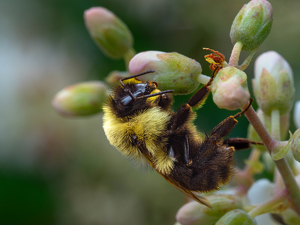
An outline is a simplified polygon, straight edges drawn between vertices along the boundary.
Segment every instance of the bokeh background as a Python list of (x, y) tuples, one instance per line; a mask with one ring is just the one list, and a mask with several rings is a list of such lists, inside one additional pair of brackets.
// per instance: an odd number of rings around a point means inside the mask
[[(110, 146), (103, 133), (101, 114), (86, 118), (73, 119), (63, 118), (54, 112), (51, 106), (51, 100), (56, 92), (68, 85), (83, 81), (94, 80), (103, 80), (111, 70), (125, 70), (123, 60), (112, 61), (102, 54), (90, 37), (84, 25), (83, 11), (93, 6), (102, 6), (108, 8), (121, 18), (129, 27), (135, 39), (134, 46), (137, 52), (148, 50), (175, 51), (195, 59), (202, 64), (204, 74), (210, 74), (207, 63), (203, 56), (208, 53), (202, 47), (209, 47), (224, 53), (228, 61), (232, 47), (229, 36), (230, 25), (239, 10), (247, 1), (237, 0), (184, 0), (125, 0), (0, 0), (0, 7), (0, 183), (0, 224), (7, 225), (22, 224), (34, 224), (113, 225), (126, 224), (135, 225), (174, 224), (176, 212), (184, 202), (184, 196), (153, 171), (140, 171), (119, 154), (115, 148)], [(265, 51), (274, 50), (286, 58), (293, 68), (296, 87), (300, 87), (299, 42), (300, 32), (299, 19), (300, 1), (294, 0), (285, 1), (277, 0), (270, 0), (274, 10), (274, 22), (270, 35), (259, 49), (254, 58)], [(206, 104), (198, 113), (196, 123), (199, 130), (209, 132), (215, 125), (229, 115), (236, 113), (219, 109), (213, 104), (210, 96)], [(248, 122), (242, 117), (230, 136), (246, 137)], [(237, 166), (241, 167), (249, 151), (236, 153)], [(175, 99), (174, 110), (186, 100), (190, 96), (180, 96)], [(246, 70), (250, 85), (253, 75), (254, 60)], [(300, 88), (298, 88), (295, 99), (300, 100)], [(291, 120), (291, 131), (296, 130)], [(242, 58), (248, 55), (243, 53)]]

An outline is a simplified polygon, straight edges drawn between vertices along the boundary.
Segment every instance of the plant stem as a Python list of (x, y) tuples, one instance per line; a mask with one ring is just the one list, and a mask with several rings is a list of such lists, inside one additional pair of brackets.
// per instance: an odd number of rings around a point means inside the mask
[(208, 83), (211, 78), (211, 77), (201, 74), (199, 74), (197, 80), (198, 82), (204, 84), (204, 85)]
[(281, 137), (280, 139), (280, 113), (278, 109), (274, 109), (276, 110), (272, 110), (271, 115), (271, 132), (272, 138), (273, 138), (280, 141)]
[(259, 48), (256, 48), (256, 49), (252, 51), (248, 57), (246, 58), (242, 64), (236, 67), (237, 68), (241, 70), (245, 70), (247, 68), (251, 61), (253, 56), (257, 50)]
[(271, 199), (265, 202), (258, 205), (248, 213), (252, 218), (256, 218), (255, 217), (265, 213), (271, 212), (270, 211), (275, 205), (284, 201), (288, 195), (288, 193), (284, 188), (279, 194), (275, 196)]
[(236, 42), (233, 48), (230, 58), (229, 63), (228, 65), (231, 66), (238, 66), (239, 58), (243, 45), (241, 42)]
[[(281, 175), (285, 185), (285, 187), (289, 194), (289, 199), (295, 212), (300, 216), (300, 190), (295, 180), (292, 172), (285, 158), (283, 158), (277, 161), (274, 161), (277, 168)], [(280, 142), (272, 138), (258, 117), (252, 106), (245, 112), (245, 115), (261, 139), (270, 154), (271, 154), (272, 149), (278, 145), (279, 143)]]

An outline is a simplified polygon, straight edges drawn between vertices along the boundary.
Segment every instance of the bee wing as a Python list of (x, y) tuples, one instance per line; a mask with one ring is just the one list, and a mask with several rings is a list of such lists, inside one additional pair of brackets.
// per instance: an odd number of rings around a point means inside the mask
[(162, 174), (157, 171), (159, 174), (173, 186), (178, 190), (192, 199), (196, 201), (201, 204), (205, 205), (210, 208), (212, 208), (212, 206), (208, 200), (204, 197), (199, 195), (196, 196), (193, 192), (183, 187), (175, 181), (175, 180), (168, 176), (166, 176)]
[(183, 187), (170, 176), (165, 175), (156, 170), (156, 169), (153, 162), (154, 161), (152, 156), (145, 146), (141, 145), (139, 146), (138, 146), (141, 152), (149, 162), (150, 166), (154, 169), (167, 181), (173, 186), (181, 192), (199, 203), (205, 205), (210, 208), (212, 208), (211, 204), (210, 203), (207, 199), (202, 196), (196, 195), (192, 193), (193, 192), (189, 190), (184, 187)]

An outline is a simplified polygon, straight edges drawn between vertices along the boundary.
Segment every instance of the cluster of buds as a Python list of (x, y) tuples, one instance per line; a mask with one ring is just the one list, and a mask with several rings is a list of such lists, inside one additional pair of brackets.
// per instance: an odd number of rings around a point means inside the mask
[[(259, 107), (257, 115), (267, 131), (280, 143), (270, 150), (264, 146), (259, 146), (254, 149), (258, 153), (255, 160), (246, 162), (252, 171), (251, 176), (246, 176), (249, 180), (246, 192), (244, 184), (231, 189), (234, 194), (224, 194), (208, 195), (207, 199), (211, 203), (213, 210), (193, 201), (186, 204), (179, 210), (176, 217), (177, 223), (182, 225), (197, 224), (275, 224), (269, 220), (261, 219), (260, 214), (267, 213), (278, 213), (286, 224), (299, 224), (299, 219), (291, 207), (300, 214), (299, 206), (291, 206), (290, 202), (286, 200), (293, 191), (297, 193), (297, 185), (293, 190), (281, 188), (281, 193), (276, 193), (276, 185), (266, 180), (259, 180), (255, 182), (252, 175), (260, 172), (266, 167), (273, 173), (275, 166), (274, 161), (279, 161), (290, 152), (289, 166), (295, 166), (295, 159), (300, 162), (300, 101), (296, 104), (294, 114), (295, 125), (299, 129), (290, 136), (290, 141), (280, 142), (286, 138), (289, 127), (290, 112), (293, 106), (295, 91), (292, 71), (287, 61), (276, 52), (270, 51), (259, 56), (255, 63), (255, 75), (252, 83), (256, 101)], [(210, 77), (203, 75), (200, 63), (195, 60), (175, 52), (147, 51), (136, 54), (133, 48), (133, 37), (127, 26), (113, 13), (103, 7), (96, 7), (85, 11), (84, 18), (86, 26), (92, 38), (102, 51), (109, 57), (115, 59), (124, 58), (127, 71), (113, 71), (105, 78), (108, 85), (101, 81), (85, 82), (65, 88), (56, 95), (52, 103), (55, 110), (65, 116), (89, 116), (100, 112), (109, 92), (109, 86), (115, 86), (121, 78), (151, 70), (156, 71), (137, 78), (143, 81), (151, 81), (157, 83), (160, 90), (174, 90), (173, 94), (184, 95), (192, 93), (202, 84), (208, 83)], [(251, 0), (248, 4), (244, 5), (233, 21), (230, 33), (230, 37), (234, 47), (228, 64), (223, 54), (210, 49), (214, 53), (204, 57), (211, 64), (210, 68), (217, 73), (210, 87), (213, 95), (213, 100), (218, 107), (230, 110), (236, 110), (244, 107), (250, 99), (246, 74), (243, 70), (248, 66), (254, 53), (267, 37), (271, 29), (273, 18), (273, 10), (271, 4), (266, 0)], [(254, 141), (261, 142), (260, 136), (255, 132), (255, 124), (251, 124), (248, 130), (248, 138)], [(242, 50), (252, 51), (242, 65), (238, 65), (239, 56)], [(259, 162), (261, 152), (263, 152), (264, 166)], [(243, 192), (245, 200), (236, 195)], [(272, 153), (270, 158), (268, 151)]]

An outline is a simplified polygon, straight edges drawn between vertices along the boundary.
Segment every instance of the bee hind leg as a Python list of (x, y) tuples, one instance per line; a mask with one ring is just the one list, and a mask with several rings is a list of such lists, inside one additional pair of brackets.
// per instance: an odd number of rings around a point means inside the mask
[(250, 99), (250, 102), (246, 105), (242, 111), (233, 116), (230, 116), (225, 119), (221, 122), (212, 130), (211, 135), (215, 135), (217, 138), (221, 138), (229, 134), (238, 122), (236, 119), (246, 112), (250, 107), (252, 103), (253, 99)]
[(261, 142), (252, 141), (246, 138), (231, 138), (224, 140), (223, 143), (228, 145), (234, 147), (236, 151), (238, 150), (242, 150), (251, 148), (251, 144), (258, 145), (263, 145), (263, 143)]

